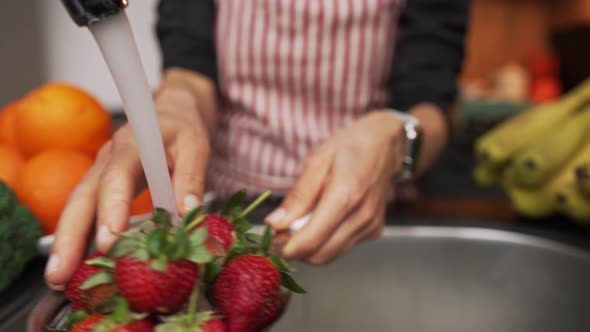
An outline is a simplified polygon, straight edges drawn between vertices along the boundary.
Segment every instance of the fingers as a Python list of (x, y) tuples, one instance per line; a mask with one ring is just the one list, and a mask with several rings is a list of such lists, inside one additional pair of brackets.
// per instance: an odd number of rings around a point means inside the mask
[(310, 211), (317, 201), (323, 188), (331, 166), (332, 157), (333, 153), (328, 145), (320, 148), (306, 160), (303, 170), (296, 183), (290, 191), (279, 208), (272, 213), (266, 218), (265, 222), (273, 226), (274, 230), (284, 230), (296, 219), (310, 212)]
[(98, 249), (102, 252), (106, 252), (117, 238), (112, 232), (120, 233), (127, 229), (131, 202), (133, 198), (136, 183), (141, 174), (141, 165), (137, 150), (130, 134), (120, 131), (114, 141), (110, 158), (104, 169), (101, 179), (101, 185), (98, 198), (97, 225), (97, 241)]
[(309, 263), (316, 265), (328, 264), (344, 254), (353, 247), (361, 242), (379, 237), (383, 229), (384, 225), (385, 205), (378, 191), (372, 191), (367, 200), (345, 220), (335, 233), (316, 253), (305, 259)]
[(102, 172), (106, 164), (108, 153), (112, 147), (110, 141), (100, 150), (95, 163), (73, 191), (61, 215), (55, 234), (55, 239), (45, 273), (45, 278), (49, 287), (56, 290), (62, 290), (73, 274), (85, 254), (87, 243), (94, 220), (99, 183)]
[(177, 200), (178, 210), (181, 215), (191, 211), (202, 203), (207, 167), (210, 153), (208, 140), (204, 133), (200, 134), (194, 130), (187, 129), (180, 132), (177, 138), (176, 145), (176, 159), (174, 165), (173, 179), (174, 183), (175, 193)]
[(364, 197), (368, 189), (367, 181), (365, 181), (363, 176), (349, 173), (348, 165), (352, 164), (349, 156), (337, 156), (335, 162), (329, 181), (309, 222), (302, 229), (295, 233), (283, 250), (283, 255), (288, 259), (301, 259), (309, 256), (314, 253), (331, 237), (347, 215), (359, 204)]

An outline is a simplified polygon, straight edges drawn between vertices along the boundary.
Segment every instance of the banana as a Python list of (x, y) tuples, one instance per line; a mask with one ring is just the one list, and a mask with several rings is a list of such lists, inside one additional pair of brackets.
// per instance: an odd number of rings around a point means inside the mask
[(580, 164), (576, 169), (576, 180), (577, 186), (580, 192), (585, 196), (590, 199), (590, 159)]
[(577, 176), (579, 166), (585, 161), (590, 159), (590, 141), (586, 141), (576, 152), (574, 157), (561, 169), (552, 182), (549, 189), (557, 205), (558, 211), (581, 223), (590, 224), (590, 198), (583, 195), (578, 185)]
[(522, 215), (532, 218), (540, 218), (549, 216), (553, 214), (557, 211), (557, 206), (550, 191), (543, 190), (524, 188), (518, 186), (514, 179), (515, 175), (513, 167), (509, 167), (503, 175), (501, 182), (504, 189), (511, 202), (514, 209)]
[(517, 177), (521, 185), (529, 187), (537, 186), (549, 179), (553, 174), (566, 164), (576, 151), (588, 138), (587, 132), (590, 128), (590, 105), (584, 109), (572, 115), (553, 130), (545, 135), (525, 150), (514, 159), (514, 165)]
[(566, 215), (577, 222), (590, 225), (590, 199), (584, 197), (575, 185), (565, 185), (556, 191), (555, 196), (554, 195), (558, 207), (558, 211)]
[(498, 166), (506, 164), (512, 156), (518, 151), (522, 149), (535, 139), (551, 128), (556, 126), (573, 112), (582, 107), (590, 101), (590, 78), (581, 83), (574, 89), (562, 96), (559, 100), (546, 104), (535, 106), (514, 116), (510, 119), (500, 124), (479, 138), (475, 146), (475, 154), (478, 162), (487, 163)]
[(557, 211), (557, 206), (555, 201), (551, 195), (546, 191), (540, 191), (512, 186), (506, 192), (515, 210), (525, 216), (533, 218), (540, 218), (549, 216), (553, 214)]
[(499, 184), (501, 177), (501, 170), (498, 169), (486, 164), (481, 164), (474, 167), (472, 175), (475, 183), (479, 186), (484, 188), (488, 188)]

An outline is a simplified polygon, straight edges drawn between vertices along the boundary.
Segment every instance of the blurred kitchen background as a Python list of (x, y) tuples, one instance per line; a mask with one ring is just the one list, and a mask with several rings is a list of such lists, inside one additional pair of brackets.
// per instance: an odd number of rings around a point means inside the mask
[[(105, 106), (114, 111), (120, 109), (121, 102), (107, 67), (88, 29), (77, 28), (59, 1), (53, 0), (23, 0), (19, 1), (3, 1), (0, 5), (0, 47), (2, 51), (0, 68), (1, 76), (0, 104), (4, 104), (19, 97), (44, 82), (56, 80), (70, 82), (86, 89), (97, 97)], [(140, 0), (132, 3), (127, 11), (137, 42), (147, 76), (152, 86), (156, 86), (160, 72), (160, 56), (154, 33), (155, 12), (156, 0)]]
[[(517, 64), (524, 65), (525, 71), (532, 60), (554, 53), (561, 64), (558, 78), (566, 91), (590, 73), (590, 62), (585, 61), (590, 53), (590, 47), (586, 38), (590, 32), (590, 2), (585, 0), (473, 0), (467, 59), (462, 77), (467, 91), (473, 93), (476, 87), (489, 92), (491, 79), (506, 66)], [(3, 1), (0, 8), (0, 42), (2, 53), (0, 103), (5, 104), (44, 82), (50, 80), (60, 80), (74, 83), (92, 92), (108, 107), (114, 110), (120, 108), (120, 101), (105, 64), (88, 30), (76, 28), (58, 1), (34, 0)], [(156, 0), (142, 0), (131, 4), (127, 10), (136, 38), (149, 81), (154, 86), (158, 83), (160, 71), (160, 56), (154, 33), (155, 12)]]

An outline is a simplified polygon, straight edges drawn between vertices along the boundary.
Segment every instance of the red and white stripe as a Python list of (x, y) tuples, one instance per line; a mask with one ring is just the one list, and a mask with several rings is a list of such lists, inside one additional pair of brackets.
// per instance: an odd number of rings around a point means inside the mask
[(384, 106), (387, 100), (387, 90), (384, 84), (390, 69), (396, 25), (402, 0), (217, 0), (216, 45), (219, 62), (221, 87), (224, 98), (221, 109), (221, 123), (213, 144), (213, 152), (208, 179), (208, 185), (222, 196), (244, 187), (254, 193), (269, 189), (279, 193), (286, 192), (294, 182), (307, 155), (333, 132), (368, 111)]

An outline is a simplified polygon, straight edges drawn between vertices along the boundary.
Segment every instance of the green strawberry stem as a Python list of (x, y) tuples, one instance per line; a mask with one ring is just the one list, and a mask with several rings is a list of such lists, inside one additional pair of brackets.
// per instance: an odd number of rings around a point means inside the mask
[(243, 218), (246, 216), (259, 205), (265, 200), (272, 194), (272, 191), (268, 190), (262, 194), (252, 203), (245, 209), (240, 213), (239, 218)]
[(195, 217), (203, 210), (203, 206), (198, 206), (198, 207), (194, 209), (190, 212), (187, 214), (181, 219), (180, 226), (188, 230), (189, 230), (196, 226), (196, 225), (197, 224), (193, 225), (195, 222)]
[(190, 231), (191, 230), (206, 219), (207, 215), (202, 215), (197, 218), (191, 221), (185, 229)]
[(197, 306), (199, 297), (200, 281), (196, 280), (190, 297), (189, 300), (187, 312), (191, 317), (191, 321), (192, 319), (194, 323), (196, 323), (197, 317)]

